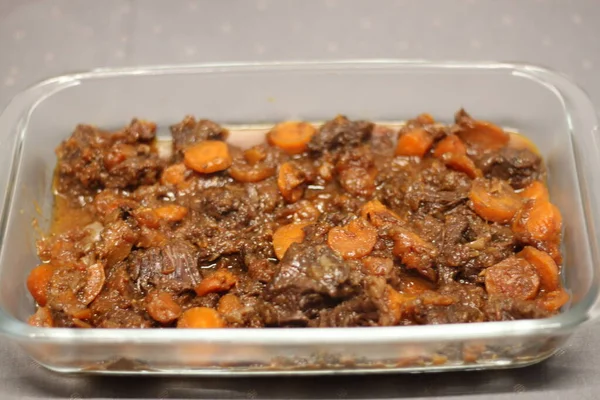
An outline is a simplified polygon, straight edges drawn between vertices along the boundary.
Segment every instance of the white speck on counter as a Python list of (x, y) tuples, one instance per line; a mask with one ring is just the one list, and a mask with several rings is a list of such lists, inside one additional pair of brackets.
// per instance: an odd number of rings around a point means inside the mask
[(360, 19), (359, 24), (362, 30), (367, 30), (371, 29), (372, 25), (372, 23), (370, 19), (365, 17)]
[(474, 49), (480, 49), (482, 45), (480, 41), (477, 39), (471, 39), (469, 43), (470, 47)]
[(222, 24), (220, 28), (221, 32), (226, 33), (224, 34), (229, 34), (232, 30), (232, 25), (228, 22), (226, 22)]
[(17, 41), (23, 39), (25, 36), (25, 31), (21, 30), (16, 30), (13, 34), (13, 39)]
[(16, 81), (14, 77), (12, 76), (7, 76), (4, 81), (4, 85), (7, 87), (9, 87), (14, 86), (14, 85)]
[(513, 25), (513, 17), (509, 15), (503, 15), (501, 19), (502, 24), (506, 26), (510, 26)]

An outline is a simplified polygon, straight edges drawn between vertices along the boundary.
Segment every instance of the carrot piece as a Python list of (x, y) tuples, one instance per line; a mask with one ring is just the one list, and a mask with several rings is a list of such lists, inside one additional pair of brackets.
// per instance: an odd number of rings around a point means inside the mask
[(47, 302), (47, 291), (49, 283), (55, 270), (55, 267), (49, 264), (42, 264), (33, 269), (28, 276), (26, 284), (29, 291), (35, 300), (40, 306), (44, 307)]
[(456, 119), (459, 126), (458, 136), (466, 143), (479, 148), (489, 150), (496, 150), (508, 144), (510, 137), (503, 129), (496, 125), (486, 121), (473, 120), (467, 113), (462, 110), (457, 115)]
[(362, 259), (363, 266), (363, 270), (369, 275), (378, 276), (387, 276), (392, 271), (393, 267), (393, 260), (389, 258), (371, 256), (367, 256)]
[(160, 226), (160, 220), (154, 210), (150, 208), (139, 208), (133, 211), (133, 215), (138, 224), (144, 227), (155, 229)]
[(352, 221), (344, 227), (334, 227), (328, 232), (327, 242), (330, 248), (346, 259), (354, 259), (363, 257), (369, 254), (373, 249), (377, 240), (377, 230), (364, 219), (360, 218)]
[(307, 223), (295, 223), (293, 224), (285, 225), (278, 228), (273, 234), (272, 240), (273, 242), (273, 247), (277, 258), (281, 260), (292, 243), (300, 243), (304, 240), (305, 234), (303, 228), (310, 224)]
[(430, 290), (434, 290), (435, 288), (431, 282), (419, 277), (413, 276), (403, 276), (401, 280), (401, 288), (402, 292), (408, 294), (417, 295)]
[(220, 298), (217, 308), (218, 312), (225, 315), (240, 310), (243, 306), (238, 297), (239, 296), (229, 293)]
[(276, 168), (272, 166), (257, 163), (253, 164), (249, 164), (238, 162), (234, 162), (228, 171), (231, 176), (236, 180), (240, 182), (258, 182), (266, 179), (274, 175), (276, 171)]
[(218, 270), (208, 277), (203, 279), (194, 289), (198, 296), (203, 296), (210, 293), (221, 292), (230, 290), (237, 282), (237, 277), (230, 271), (223, 269)]
[(518, 235), (521, 240), (548, 241), (558, 240), (562, 229), (562, 217), (558, 208), (548, 201), (540, 200), (529, 200), (516, 216), (512, 224), (512, 229), (514, 233)]
[(302, 196), (304, 189), (300, 186), (304, 183), (305, 179), (304, 173), (292, 163), (287, 162), (280, 165), (277, 183), (280, 191), (285, 200), (292, 203), (298, 201)]
[(189, 309), (182, 314), (177, 323), (177, 328), (221, 328), (225, 327), (225, 322), (216, 310), (206, 307), (195, 307)]
[(53, 327), (54, 323), (52, 315), (50, 311), (47, 307), (39, 307), (33, 315), (29, 317), (28, 322), (29, 325), (39, 327)]
[(506, 182), (498, 180), (487, 181), (483, 179), (478, 179), (473, 182), (469, 195), (474, 211), (480, 216), (488, 221), (500, 223), (507, 223), (512, 219), (522, 206), (522, 200)]
[(433, 155), (438, 158), (440, 158), (447, 153), (451, 153), (457, 155), (466, 155), (466, 147), (459, 137), (453, 134), (446, 136), (443, 140), (439, 141), (435, 148)]
[(558, 288), (557, 290), (543, 294), (537, 301), (537, 304), (548, 311), (553, 312), (557, 311), (566, 304), (567, 304), (570, 299), (570, 295), (562, 288)]
[(104, 285), (105, 281), (105, 274), (104, 267), (101, 263), (97, 263), (87, 267), (87, 279), (86, 284), (84, 288), (82, 301), (86, 306), (93, 301), (100, 293)]
[(178, 185), (184, 182), (185, 178), (185, 174), (187, 170), (186, 166), (182, 162), (177, 164), (169, 165), (164, 169), (160, 179), (161, 184), (166, 185)]
[(182, 315), (182, 310), (180, 306), (173, 298), (172, 294), (162, 291), (152, 291), (145, 297), (146, 305), (146, 309), (149, 315), (155, 320), (161, 324), (166, 325), (178, 319)]
[(232, 161), (227, 144), (221, 141), (207, 140), (199, 143), (186, 149), (184, 155), (184, 162), (187, 167), (197, 172), (206, 174), (221, 171), (226, 169), (231, 165)]
[(267, 156), (266, 149), (262, 145), (258, 145), (244, 151), (244, 157), (247, 162), (251, 165), (256, 164), (264, 160)]
[(435, 120), (431, 114), (427, 113), (423, 113), (419, 115), (418, 115), (416, 119), (417, 122), (423, 125), (427, 125), (434, 124), (435, 122)]
[(133, 215), (137, 222), (142, 226), (154, 229), (158, 228), (162, 221), (169, 223), (179, 222), (184, 219), (188, 212), (186, 207), (173, 204), (166, 204), (168, 205), (161, 206), (154, 209), (150, 208), (140, 208), (134, 211)]
[(392, 317), (392, 325), (398, 324), (402, 318), (406, 313), (410, 313), (413, 309), (413, 302), (416, 297), (410, 294), (399, 293), (391, 286), (387, 284), (386, 293), (386, 305)]
[(406, 265), (407, 268), (416, 270), (422, 275), (431, 280), (435, 280), (436, 275), (434, 270), (431, 267), (437, 252), (436, 248), (430, 243), (426, 241), (416, 234), (406, 229), (399, 227), (395, 227), (392, 235), (394, 242), (393, 254), (401, 259), (402, 263)]
[(442, 159), (446, 165), (450, 168), (464, 173), (472, 179), (484, 176), (480, 169), (478, 169), (472, 159), (467, 156), (468, 155), (463, 154), (445, 153), (442, 157)]
[(171, 223), (178, 222), (182, 220), (186, 217), (188, 213), (188, 209), (186, 207), (174, 204), (169, 204), (154, 209), (153, 211), (159, 219)]
[(526, 259), (515, 257), (510, 257), (486, 269), (484, 273), (485, 279), (485, 286), (488, 294), (498, 294), (517, 299), (528, 300), (535, 298), (540, 288), (540, 279), (535, 268)]
[(361, 208), (360, 213), (361, 217), (365, 219), (369, 222), (376, 227), (380, 227), (387, 224), (392, 224), (396, 223), (402, 219), (398, 215), (390, 210), (378, 200), (373, 200), (364, 204)]
[(423, 157), (430, 148), (433, 143), (433, 137), (425, 130), (421, 128), (416, 128), (401, 134), (400, 136), (399, 136), (395, 152), (396, 156), (412, 156)]
[(548, 190), (545, 184), (539, 181), (534, 181), (524, 188), (519, 194), (522, 198), (527, 199), (537, 200), (539, 199), (547, 201), (549, 200), (549, 195)]
[(316, 133), (315, 127), (310, 124), (305, 122), (287, 121), (276, 125), (268, 132), (267, 137), (268, 143), (281, 149), (290, 154), (299, 154), (304, 152), (313, 135)]
[(559, 271), (558, 267), (550, 255), (531, 246), (526, 246), (522, 251), (518, 253), (518, 256), (522, 257), (535, 267), (540, 278), (541, 288), (547, 292), (550, 292), (555, 290), (560, 286)]

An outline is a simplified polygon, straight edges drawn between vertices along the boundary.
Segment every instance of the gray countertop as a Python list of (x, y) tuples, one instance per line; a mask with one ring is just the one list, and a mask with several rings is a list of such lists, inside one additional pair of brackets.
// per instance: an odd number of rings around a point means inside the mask
[[(0, 108), (22, 89), (46, 77), (104, 66), (124, 66), (229, 61), (389, 58), (519, 61), (544, 65), (568, 74), (589, 93), (598, 108), (600, 101), (600, 2), (556, 0), (464, 0), (458, 1), (410, 0), (353, 1), (331, 0), (174, 1), (142, 0), (92, 2), (61, 0), (0, 0)], [(193, 379), (121, 378), (63, 376), (48, 372), (27, 358), (19, 348), (0, 338), (0, 399), (115, 399), (262, 398), (430, 398), (508, 399), (514, 397), (540, 399), (593, 399), (600, 398), (600, 340), (600, 322), (590, 322), (583, 327), (556, 356), (539, 365), (519, 370), (415, 375), (395, 375), (362, 377), (251, 379)]]

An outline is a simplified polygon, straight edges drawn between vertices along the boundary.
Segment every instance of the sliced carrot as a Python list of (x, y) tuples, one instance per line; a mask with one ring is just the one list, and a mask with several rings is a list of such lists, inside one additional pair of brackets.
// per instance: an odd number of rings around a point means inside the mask
[(418, 115), (416, 119), (416, 121), (423, 125), (430, 125), (435, 123), (435, 120), (431, 114), (427, 113), (423, 113), (419, 115)]
[(548, 201), (549, 199), (549, 195), (548, 190), (545, 184), (539, 181), (534, 181), (524, 188), (519, 194), (522, 198), (526, 199), (539, 200), (537, 199)]
[(184, 155), (184, 162), (187, 167), (192, 169), (197, 172), (206, 174), (221, 171), (227, 169), (232, 163), (232, 159), (230, 155), (227, 143), (221, 141), (205, 140), (186, 149)]
[(164, 169), (160, 179), (161, 184), (166, 185), (179, 185), (185, 181), (185, 176), (187, 169), (184, 163), (179, 163), (177, 164), (169, 165)]
[(433, 260), (437, 252), (436, 248), (430, 243), (426, 241), (416, 234), (406, 229), (399, 227), (395, 227), (393, 233), (394, 246), (393, 250), (393, 254), (401, 259), (402, 263), (408, 268), (417, 270), (420, 274), (433, 281), (436, 276), (435, 271), (431, 268)]
[(457, 155), (466, 155), (466, 148), (464, 144), (458, 136), (453, 134), (446, 136), (443, 140), (439, 141), (435, 148), (433, 155), (438, 158), (441, 158), (444, 154), (449, 153)]
[(522, 206), (522, 200), (513, 190), (508, 183), (498, 180), (489, 181), (482, 179), (478, 179), (473, 182), (469, 195), (474, 211), (480, 216), (488, 221), (500, 223), (507, 223), (512, 219)]
[(562, 288), (558, 288), (557, 290), (543, 294), (537, 301), (538, 305), (548, 311), (553, 312), (557, 311), (566, 304), (567, 304), (570, 299), (569, 294)]
[(154, 209), (154, 211), (158, 217), (162, 220), (170, 223), (182, 221), (187, 215), (188, 211), (187, 207), (182, 206), (174, 204), (167, 204), (169, 205), (162, 206)]
[(393, 267), (393, 260), (389, 258), (371, 256), (367, 256), (362, 259), (363, 266), (363, 270), (369, 275), (378, 276), (387, 276), (392, 271)]
[(133, 216), (139, 224), (146, 227), (154, 229), (160, 227), (161, 221), (171, 223), (179, 222), (187, 216), (188, 210), (186, 207), (174, 204), (168, 204), (153, 209), (151, 208), (140, 208), (134, 211)]
[(305, 181), (304, 173), (292, 163), (287, 162), (280, 165), (277, 183), (280, 191), (285, 200), (292, 203), (297, 201), (302, 197), (303, 189), (301, 186)]
[(47, 295), (48, 285), (56, 268), (49, 264), (42, 264), (33, 269), (28, 276), (27, 281), (27, 287), (34, 299), (40, 306), (44, 307), (47, 302)]
[(244, 151), (244, 157), (247, 162), (251, 165), (256, 164), (266, 159), (267, 155), (267, 152), (263, 145), (258, 145)]
[(433, 143), (433, 137), (425, 130), (421, 128), (416, 128), (403, 133), (399, 136), (395, 152), (396, 156), (412, 156), (423, 157), (430, 148)]
[(541, 288), (547, 292), (550, 292), (555, 290), (560, 286), (559, 271), (558, 267), (550, 255), (531, 246), (527, 246), (517, 255), (525, 259), (535, 267), (540, 278)]
[(203, 279), (200, 284), (195, 287), (195, 291), (198, 296), (203, 296), (207, 294), (212, 293), (227, 291), (231, 289), (237, 282), (237, 277), (230, 271), (223, 269), (218, 270), (208, 277)]
[(434, 290), (435, 286), (431, 282), (419, 277), (411, 276), (403, 276), (401, 280), (401, 289), (403, 293), (417, 295), (429, 290)]
[(100, 293), (104, 285), (105, 281), (105, 276), (104, 265), (100, 263), (97, 263), (87, 267), (87, 277), (86, 284), (84, 288), (82, 300), (83, 304), (87, 305), (91, 303)]
[(47, 307), (38, 307), (35, 313), (28, 320), (28, 324), (32, 326), (39, 327), (53, 327), (54, 323), (52, 315), (50, 311)]
[(485, 279), (485, 286), (488, 294), (495, 294), (523, 300), (529, 300), (535, 298), (540, 288), (540, 279), (535, 268), (526, 259), (515, 257), (510, 257), (486, 269), (484, 273)]
[(389, 285), (387, 285), (386, 292), (386, 304), (390, 312), (392, 317), (392, 321), (391, 321), (393, 325), (398, 324), (402, 318), (405, 314), (411, 312), (413, 308), (413, 302), (416, 297), (412, 295), (400, 293), (393, 288)]
[(540, 200), (529, 200), (516, 216), (512, 224), (512, 231), (519, 236), (521, 240), (553, 241), (559, 239), (562, 227), (562, 217), (558, 208), (548, 201)]
[(240, 310), (243, 306), (239, 298), (235, 294), (228, 293), (221, 297), (218, 303), (217, 309), (219, 313), (225, 315)]
[(279, 148), (280, 148), (289, 154), (299, 154), (304, 152), (313, 135), (316, 133), (315, 127), (310, 124), (305, 122), (289, 121), (275, 125), (268, 133), (267, 138), (268, 143)]
[(482, 171), (478, 168), (476, 166), (472, 159), (467, 156), (468, 155), (463, 154), (445, 153), (442, 157), (442, 159), (446, 165), (450, 168), (464, 173), (472, 179), (478, 178), (483, 176)]
[(328, 232), (327, 242), (330, 248), (346, 259), (354, 259), (363, 257), (369, 254), (373, 249), (377, 240), (377, 230), (364, 219), (360, 218), (351, 221), (349, 224), (343, 227), (334, 227)]
[(146, 309), (151, 318), (164, 325), (170, 324), (181, 316), (182, 310), (180, 306), (173, 298), (172, 294), (162, 291), (151, 291), (146, 297)]
[(397, 214), (390, 210), (378, 200), (373, 200), (364, 204), (361, 208), (360, 213), (361, 217), (367, 220), (376, 227), (380, 227), (387, 224), (394, 224), (401, 220), (401, 219)]
[(486, 150), (496, 150), (508, 144), (510, 137), (503, 129), (496, 125), (486, 121), (474, 120), (463, 111), (463, 114), (458, 116), (457, 120), (459, 127), (458, 136), (468, 144)]
[(240, 182), (258, 182), (266, 179), (274, 175), (276, 171), (275, 167), (259, 163), (249, 164), (238, 162), (234, 162), (228, 171), (232, 178)]
[(221, 328), (225, 327), (225, 322), (216, 310), (206, 307), (195, 307), (189, 309), (182, 314), (177, 323), (177, 328)]
[(273, 234), (273, 247), (277, 258), (282, 260), (288, 248), (294, 243), (300, 243), (304, 240), (305, 234), (303, 229), (309, 224), (307, 223), (295, 223), (293, 224), (285, 225), (278, 228)]
[(143, 207), (137, 209), (133, 211), (133, 216), (138, 224), (144, 227), (155, 229), (160, 226), (160, 220), (154, 210), (150, 208)]

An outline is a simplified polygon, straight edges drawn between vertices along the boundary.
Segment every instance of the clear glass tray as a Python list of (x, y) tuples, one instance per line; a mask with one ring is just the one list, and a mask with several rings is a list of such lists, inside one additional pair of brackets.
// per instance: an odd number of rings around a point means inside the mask
[[(374, 60), (364, 61), (173, 66), (90, 71), (47, 80), (17, 95), (0, 116), (0, 193), (6, 194), (0, 198), (0, 332), (18, 343), (33, 358), (50, 369), (66, 372), (222, 375), (363, 373), (389, 371), (409, 372), (517, 367), (532, 364), (549, 357), (579, 325), (595, 315), (599, 284), (597, 235), (600, 158), (597, 140), (597, 121), (594, 109), (584, 92), (560, 74), (536, 66), (492, 63), (437, 63), (418, 61)], [(336, 114), (379, 121), (398, 121), (426, 112), (450, 120), (457, 108), (464, 107), (478, 118), (491, 120), (532, 138), (547, 161), (551, 196), (563, 213), (565, 225), (564, 245), (565, 257), (563, 279), (573, 298), (567, 311), (551, 319), (449, 325), (371, 328), (182, 330), (169, 329), (137, 330), (35, 328), (24, 322), (35, 306), (25, 287), (26, 276), (36, 263), (34, 218), (44, 230), (52, 205), (51, 181), (55, 160), (54, 149), (80, 121), (106, 127), (120, 127), (134, 116), (155, 121), (164, 128), (190, 113), (230, 125), (267, 123), (286, 119), (325, 120)]]

